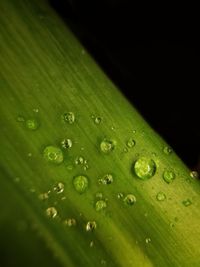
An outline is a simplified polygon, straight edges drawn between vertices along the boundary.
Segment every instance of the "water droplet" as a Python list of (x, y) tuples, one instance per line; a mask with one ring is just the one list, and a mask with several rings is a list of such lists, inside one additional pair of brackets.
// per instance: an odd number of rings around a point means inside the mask
[(24, 117), (19, 115), (17, 118), (17, 121), (20, 122), (24, 122), (25, 120), (25, 118)]
[(65, 219), (63, 223), (68, 226), (70, 227), (75, 226), (76, 226), (77, 223), (75, 219), (73, 218), (67, 218), (66, 221)]
[(40, 200), (45, 200), (49, 198), (49, 193), (51, 192), (47, 192), (39, 194), (39, 196), (38, 196)]
[(63, 162), (63, 155), (62, 151), (58, 147), (52, 146), (47, 146), (44, 150), (43, 155), (46, 161), (47, 159), (47, 161), (55, 164), (59, 164)]
[(97, 226), (96, 222), (94, 221), (88, 221), (86, 225), (86, 230), (87, 232), (91, 232), (95, 230)]
[(74, 167), (73, 166), (71, 163), (70, 165), (68, 165), (66, 166), (67, 170), (72, 171)]
[(75, 163), (76, 165), (80, 165), (84, 164), (84, 158), (81, 156), (80, 156), (75, 159)]
[(34, 130), (38, 129), (39, 125), (38, 121), (35, 119), (29, 119), (25, 121), (25, 125), (27, 129), (32, 130)]
[(164, 170), (163, 177), (164, 181), (169, 184), (170, 183), (176, 178), (174, 177), (176, 177), (174, 172), (172, 171), (166, 170), (165, 172)]
[(136, 142), (135, 141), (133, 138), (130, 138), (127, 142), (127, 144), (126, 142), (127, 147), (131, 148), (134, 147)]
[(136, 130), (131, 131), (133, 132), (134, 135), (136, 132)]
[(94, 241), (91, 241), (89, 245), (91, 247), (95, 246), (94, 245)]
[(73, 124), (75, 121), (75, 114), (72, 112), (67, 112), (63, 114), (62, 117), (63, 121), (69, 123), (69, 124)]
[(28, 154), (28, 157), (32, 157), (32, 153), (30, 151)]
[(97, 198), (102, 199), (103, 198), (103, 194), (101, 192), (97, 192), (95, 196)]
[(145, 240), (146, 244), (148, 244), (152, 241), (151, 240), (150, 238), (146, 238)]
[(62, 193), (64, 190), (64, 184), (61, 182), (60, 182), (55, 186), (54, 187), (54, 191), (58, 194)]
[(113, 183), (113, 178), (112, 174), (107, 174), (105, 175), (101, 178), (99, 180), (99, 184), (102, 184), (107, 185)]
[(50, 207), (46, 209), (46, 214), (48, 217), (55, 218), (57, 215), (57, 211), (55, 207)]
[(166, 146), (163, 148), (163, 152), (167, 155), (171, 154), (172, 152), (172, 148), (168, 147), (170, 146)]
[(123, 200), (125, 204), (130, 205), (134, 205), (136, 202), (136, 197), (132, 194), (127, 194), (124, 198)]
[(108, 263), (103, 259), (100, 261), (101, 265), (106, 265)]
[(182, 201), (182, 204), (186, 207), (187, 207), (191, 205), (192, 205), (192, 201), (189, 199), (185, 199), (187, 200)]
[(156, 199), (159, 201), (164, 201), (166, 199), (166, 195), (162, 192), (158, 192), (157, 196), (156, 194)]
[(123, 150), (124, 153), (127, 153), (128, 151), (129, 150), (125, 147)]
[(190, 173), (190, 177), (196, 179), (200, 178), (199, 177), (199, 175), (197, 171), (191, 171)]
[(99, 124), (102, 122), (102, 118), (98, 116), (94, 117), (93, 116), (94, 122), (94, 123), (98, 125)]
[(136, 173), (137, 177), (143, 180), (146, 180), (150, 178), (155, 175), (156, 169), (156, 165), (154, 161), (154, 160), (151, 159), (146, 157), (141, 157), (135, 162), (134, 167), (135, 175)]
[(117, 194), (117, 198), (120, 199), (122, 199), (124, 196), (124, 194), (120, 192), (120, 193)]
[(61, 142), (61, 147), (64, 149), (68, 149), (72, 148), (72, 146), (73, 144), (71, 139), (63, 139)]
[(39, 110), (38, 108), (34, 108), (33, 110), (36, 114), (37, 112), (38, 114)]
[(81, 176), (76, 176), (73, 180), (73, 184), (76, 191), (81, 194), (85, 192), (87, 190), (88, 186), (88, 178), (84, 176), (80, 175)]
[(106, 202), (103, 200), (99, 200), (95, 203), (95, 207), (96, 211), (100, 211), (106, 208), (107, 206)]
[(104, 139), (100, 144), (100, 149), (103, 153), (108, 154), (112, 151), (114, 150), (115, 146), (115, 141), (106, 139)]

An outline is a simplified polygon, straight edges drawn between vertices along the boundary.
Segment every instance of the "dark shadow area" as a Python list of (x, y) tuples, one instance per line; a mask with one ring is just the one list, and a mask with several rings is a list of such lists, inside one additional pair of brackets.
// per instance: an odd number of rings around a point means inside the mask
[(197, 47), (192, 39), (191, 24), (187, 24), (187, 19), (181, 20), (180, 16), (176, 21), (172, 15), (165, 17), (161, 10), (160, 14), (153, 18), (154, 14), (148, 12), (148, 7), (144, 10), (135, 5), (131, 5), (132, 1), (120, 0), (98, 0), (94, 1), (70, 0), (50, 0), (51, 4), (72, 30), (82, 43), (108, 75), (127, 97), (156, 131), (169, 143), (190, 168), (197, 169), (199, 157), (200, 145), (199, 100), (199, 82), (197, 68), (198, 64), (197, 53)]

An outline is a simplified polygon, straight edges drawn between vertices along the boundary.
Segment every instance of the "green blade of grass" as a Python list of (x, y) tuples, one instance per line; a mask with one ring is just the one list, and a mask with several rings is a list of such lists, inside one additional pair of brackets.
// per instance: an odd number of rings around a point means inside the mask
[[(45, 1), (9, 1), (3, 0), (0, 4), (2, 14), (0, 18), (0, 84), (1, 96), (0, 100), (1, 128), (0, 134), (1, 146), (0, 160), (1, 164), (0, 196), (1, 204), (0, 225), (1, 245), (4, 249), (4, 266), (10, 262), (13, 246), (10, 242), (15, 242), (16, 250), (13, 261), (25, 266), (31, 257), (31, 251), (37, 253), (41, 266), (110, 266), (168, 266), (197, 267), (200, 263), (200, 230), (199, 197), (200, 189), (198, 181), (190, 176), (190, 172), (174, 153), (166, 153), (167, 144), (154, 132), (99, 68)], [(63, 150), (64, 160), (61, 164), (54, 164), (46, 161), (43, 152), (47, 146), (61, 147), (62, 139), (71, 139), (73, 144), (70, 149)], [(134, 162), (143, 157), (151, 159), (156, 163), (156, 171), (152, 178), (145, 181), (138, 178), (133, 169)], [(74, 190), (73, 180), (76, 175), (85, 175), (88, 179), (88, 189), (82, 195)], [(113, 141), (114, 148), (109, 154), (101, 152), (100, 145), (104, 139)], [(163, 179), (164, 170), (175, 173), (175, 179), (169, 184)], [(114, 181), (107, 185), (99, 183), (99, 178), (111, 173)], [(74, 124), (64, 121), (62, 115), (72, 111), (75, 116)], [(108, 206), (100, 211), (96, 211), (95, 204), (101, 197)], [(135, 205), (126, 205), (125, 196), (132, 193), (136, 199)], [(88, 221), (96, 221), (96, 228), (92, 232), (86, 230)], [(47, 214), (50, 207), (57, 211), (54, 218), (49, 218)], [(68, 219), (75, 219), (76, 225), (69, 226), (64, 223)], [(136, 144), (131, 148), (126, 143), (132, 138)], [(38, 123), (35, 130), (28, 129), (35, 126), (33, 119)], [(163, 194), (167, 198), (158, 202), (157, 197), (162, 198)], [(58, 183), (64, 187), (64, 191), (60, 190)], [(24, 249), (30, 252), (23, 254)]]

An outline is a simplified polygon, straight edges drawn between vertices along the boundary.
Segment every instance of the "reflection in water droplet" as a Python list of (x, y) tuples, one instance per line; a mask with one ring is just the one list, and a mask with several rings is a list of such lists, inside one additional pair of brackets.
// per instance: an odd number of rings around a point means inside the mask
[(63, 223), (68, 226), (71, 227), (72, 226), (76, 226), (77, 223), (75, 219), (73, 218), (69, 218), (65, 219)]
[(81, 194), (85, 192), (87, 190), (88, 186), (88, 178), (85, 176), (79, 175), (81, 176), (76, 176), (73, 180), (73, 184), (76, 191)]
[(187, 207), (191, 205), (192, 205), (192, 201), (189, 199), (185, 199), (187, 200), (182, 201), (182, 204), (186, 207)]
[(107, 185), (113, 183), (113, 178), (112, 174), (107, 174), (105, 175), (101, 178), (99, 180), (99, 184), (102, 184)]
[(115, 141), (106, 139), (104, 139), (100, 144), (100, 149), (103, 153), (108, 154), (112, 151), (114, 150), (115, 146)]
[(125, 204), (130, 205), (132, 205), (136, 203), (136, 197), (132, 194), (127, 194), (124, 198), (123, 200)]
[(69, 124), (73, 124), (75, 121), (75, 114), (72, 112), (67, 112), (63, 114), (62, 117), (63, 121), (69, 123)]
[(73, 144), (71, 139), (63, 139), (61, 142), (61, 147), (64, 149), (68, 149), (72, 148), (72, 146)]
[(96, 211), (100, 211), (106, 208), (107, 206), (106, 202), (103, 200), (99, 200), (95, 203), (95, 207)]
[(135, 141), (133, 138), (130, 138), (127, 142), (127, 144), (126, 142), (127, 147), (131, 148), (134, 147), (136, 142)]
[(86, 230), (87, 232), (91, 232), (95, 230), (97, 226), (96, 222), (94, 221), (88, 221), (86, 225)]
[(61, 182), (60, 182), (55, 186), (54, 187), (54, 191), (58, 194), (62, 193), (64, 190), (64, 184)]
[(151, 159), (146, 157), (141, 157), (135, 162), (134, 167), (135, 175), (136, 173), (137, 177), (143, 180), (146, 180), (150, 178), (155, 175), (156, 169), (156, 165), (154, 161), (154, 160)]
[(172, 171), (166, 170), (165, 172), (164, 170), (163, 177), (164, 181), (169, 184), (170, 183), (176, 178), (174, 177), (176, 177), (174, 172)]
[(191, 171), (190, 173), (190, 177), (196, 179), (200, 178), (199, 177), (199, 175), (197, 171)]
[(169, 146), (165, 146), (163, 149), (163, 152), (167, 155), (171, 154), (172, 152), (172, 148), (168, 147)]
[(57, 211), (55, 207), (50, 207), (46, 209), (46, 214), (48, 217), (55, 218), (57, 215)]
[(162, 192), (160, 192), (156, 195), (156, 199), (159, 201), (164, 201), (166, 199), (166, 195)]
[(32, 130), (34, 130), (38, 129), (39, 125), (38, 121), (35, 119), (29, 119), (25, 121), (25, 125), (27, 129)]
[(58, 147), (52, 146), (47, 146), (44, 150), (43, 155), (46, 161), (47, 159), (47, 161), (55, 164), (59, 164), (63, 162), (63, 155), (62, 151)]

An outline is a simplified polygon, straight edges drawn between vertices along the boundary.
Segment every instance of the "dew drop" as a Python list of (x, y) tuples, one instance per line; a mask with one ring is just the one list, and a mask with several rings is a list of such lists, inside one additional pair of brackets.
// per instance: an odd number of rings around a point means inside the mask
[(91, 248), (94, 246), (94, 241), (91, 241), (89, 245)]
[(57, 211), (55, 207), (50, 207), (46, 209), (46, 215), (51, 218), (55, 218), (57, 215)]
[(72, 146), (73, 144), (71, 139), (63, 139), (61, 142), (61, 147), (64, 149), (68, 149), (72, 148)]
[(84, 158), (82, 156), (78, 156), (77, 158), (76, 156), (75, 163), (76, 165), (80, 165), (84, 164)]
[(170, 146), (166, 146), (163, 148), (163, 152), (167, 155), (171, 154), (172, 152), (172, 148), (168, 147)]
[(75, 114), (72, 112), (67, 112), (63, 114), (62, 117), (63, 121), (67, 123), (72, 124), (75, 122)]
[(102, 118), (98, 116), (97, 116), (95, 117), (94, 118), (94, 123), (98, 125), (102, 122)]
[(101, 178), (99, 180), (99, 184), (102, 184), (107, 185), (113, 183), (113, 178), (112, 174), (106, 174)]
[(58, 147), (52, 146), (48, 146), (44, 149), (43, 154), (43, 155), (46, 161), (56, 164), (59, 164), (63, 162), (63, 155), (62, 151)]
[(130, 205), (134, 205), (136, 202), (136, 197), (132, 194), (127, 194), (124, 198), (123, 200), (125, 204)]
[(117, 198), (120, 199), (122, 199), (124, 196), (124, 194), (120, 192), (120, 193), (117, 194)]
[(96, 198), (101, 199), (103, 198), (103, 194), (101, 192), (97, 192), (95, 196)]
[(88, 221), (86, 225), (86, 228), (85, 228), (87, 232), (91, 232), (95, 230), (97, 226), (96, 222), (94, 221)]
[(115, 141), (106, 139), (104, 139), (100, 144), (100, 148), (101, 152), (106, 153), (104, 154), (109, 154), (110, 152), (114, 150), (115, 146)]
[(64, 190), (64, 184), (61, 182), (58, 183), (58, 184), (54, 186), (54, 191), (58, 194), (62, 193)]
[(182, 204), (186, 207), (187, 207), (191, 205), (192, 205), (192, 201), (189, 199), (185, 199), (187, 200), (182, 201)]
[(38, 196), (40, 200), (47, 200), (49, 197), (49, 193), (51, 192), (45, 192), (40, 194), (38, 195), (40, 196)]
[(127, 144), (126, 142), (127, 147), (131, 148), (135, 146), (136, 143), (134, 139), (132, 138), (130, 138), (127, 142)]
[(191, 171), (190, 173), (190, 177), (196, 179), (200, 178), (199, 177), (199, 175), (197, 171)]
[(70, 227), (75, 226), (76, 226), (77, 223), (75, 219), (73, 218), (69, 218), (65, 219), (63, 223), (68, 226)]
[(95, 209), (96, 211), (100, 211), (106, 208), (107, 207), (107, 203), (103, 200), (98, 200), (95, 204)]
[(148, 244), (152, 241), (151, 240), (149, 237), (145, 239), (146, 244)]
[(19, 115), (17, 118), (17, 122), (25, 122), (25, 118), (24, 117)]
[(164, 201), (166, 199), (166, 195), (162, 192), (158, 192), (156, 196), (156, 199), (159, 201)]
[(76, 176), (73, 180), (73, 184), (76, 191), (81, 194), (85, 192), (88, 188), (88, 178), (86, 176), (80, 175), (78, 176)]
[(156, 165), (154, 161), (154, 160), (151, 159), (146, 157), (141, 157), (135, 162), (134, 166), (134, 170), (137, 177), (143, 180), (146, 180), (154, 176), (154, 175), (156, 171)]
[(37, 120), (35, 119), (27, 119), (25, 122), (25, 127), (30, 130), (37, 130), (39, 126), (39, 124)]
[(166, 170), (165, 172), (164, 170), (163, 177), (164, 181), (169, 184), (170, 183), (176, 178), (174, 177), (176, 177), (174, 172), (172, 171)]

